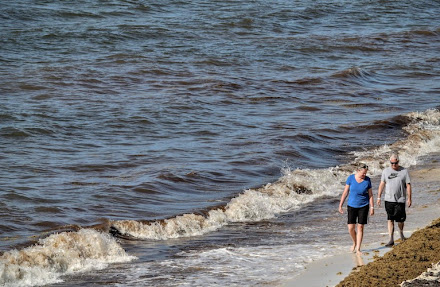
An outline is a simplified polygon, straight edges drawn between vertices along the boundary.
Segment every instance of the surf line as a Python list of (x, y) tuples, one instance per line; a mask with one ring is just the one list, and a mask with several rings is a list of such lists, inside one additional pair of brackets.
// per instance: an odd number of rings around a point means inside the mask
[(279, 214), (299, 209), (303, 206), (319, 198), (326, 196), (334, 197), (339, 195), (346, 177), (355, 170), (356, 162), (362, 162), (368, 164), (373, 176), (378, 175), (385, 166), (388, 155), (392, 150), (399, 150), (402, 164), (408, 166), (415, 165), (420, 157), (439, 150), (440, 142), (440, 111), (436, 109), (429, 109), (423, 112), (413, 112), (403, 115), (410, 122), (402, 129), (407, 133), (407, 137), (390, 145), (384, 145), (374, 149), (361, 152), (351, 152), (355, 159), (352, 163), (324, 169), (297, 169), (293, 171), (288, 167), (282, 170), (282, 175), (276, 182), (267, 184), (257, 189), (248, 189), (233, 198), (225, 206), (215, 207), (201, 214), (191, 213), (176, 216), (171, 218), (152, 221), (120, 220), (111, 221), (109, 231), (113, 236), (129, 240), (163, 240), (201, 235), (218, 229), (231, 222), (253, 222), (273, 218)]

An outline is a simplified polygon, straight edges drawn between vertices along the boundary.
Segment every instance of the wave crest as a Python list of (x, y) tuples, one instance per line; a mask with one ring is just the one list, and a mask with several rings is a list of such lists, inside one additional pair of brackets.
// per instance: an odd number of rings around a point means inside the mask
[(334, 195), (334, 189), (340, 189), (340, 183), (348, 173), (342, 169), (300, 170), (291, 171), (287, 168), (282, 176), (277, 182), (268, 184), (258, 189), (248, 189), (231, 200), (225, 207), (210, 210), (205, 216), (192, 213), (177, 216), (173, 218), (149, 222), (143, 222), (132, 220), (111, 221), (111, 231), (114, 235), (130, 239), (143, 239), (164, 240), (174, 238), (195, 236), (204, 234), (216, 230), (229, 223), (236, 222), (253, 222), (273, 218), (281, 213), (298, 209), (320, 197)]
[(60, 278), (63, 275), (105, 268), (110, 263), (123, 262), (132, 261), (135, 257), (127, 255), (121, 246), (109, 234), (105, 234), (92, 229), (82, 229), (77, 232), (63, 232), (58, 234), (54, 234), (46, 238), (39, 240), (38, 244), (21, 250), (13, 250), (5, 252), (0, 258), (0, 286), (31, 286), (62, 282)]
[[(402, 128), (408, 133), (407, 137), (390, 145), (385, 145), (373, 150), (353, 153), (356, 157), (354, 162), (340, 166), (323, 169), (297, 169), (292, 171), (289, 167), (283, 170), (283, 176), (274, 183), (269, 183), (260, 188), (246, 190), (231, 200), (226, 206), (213, 209), (202, 215), (192, 213), (177, 216), (173, 218), (150, 222), (143, 222), (132, 220), (111, 221), (111, 231), (114, 235), (131, 239), (145, 239), (164, 240), (172, 238), (187, 237), (201, 235), (216, 230), (229, 223), (236, 222), (258, 221), (272, 218), (282, 213), (298, 209), (314, 201), (319, 198), (327, 196), (332, 197), (341, 194), (346, 177), (355, 170), (355, 162), (364, 162), (370, 166), (369, 171), (371, 176), (379, 175), (388, 162), (389, 153), (394, 150), (399, 150), (402, 165), (409, 166), (416, 164), (419, 157), (439, 150), (440, 142), (440, 114), (439, 110), (434, 109), (423, 112), (415, 112), (404, 115), (408, 120), (408, 125)], [(400, 119), (398, 123), (406, 122)]]
[(430, 109), (423, 112), (412, 112), (405, 115), (410, 121), (408, 125), (402, 128), (408, 134), (405, 138), (389, 145), (384, 145), (378, 148), (361, 152), (353, 152), (357, 161), (361, 161), (369, 165), (369, 170), (375, 175), (380, 174), (381, 170), (388, 165), (388, 159), (391, 152), (396, 151), (399, 153), (399, 159), (402, 166), (408, 167), (414, 165), (416, 165), (421, 157), (439, 151), (440, 143), (440, 111), (437, 109)]

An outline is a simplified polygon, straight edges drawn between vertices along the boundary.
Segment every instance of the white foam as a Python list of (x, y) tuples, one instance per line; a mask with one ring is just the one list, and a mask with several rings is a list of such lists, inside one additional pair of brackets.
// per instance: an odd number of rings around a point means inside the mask
[(388, 166), (388, 160), (391, 152), (396, 150), (399, 154), (400, 165), (408, 167), (411, 166), (416, 165), (421, 157), (433, 153), (440, 151), (440, 111), (435, 109), (430, 109), (424, 112), (414, 112), (404, 115), (411, 119), (410, 124), (403, 128), (407, 133), (406, 137), (390, 145), (384, 145), (376, 149), (360, 152), (354, 152), (357, 161), (361, 161), (369, 165), (369, 171), (374, 175), (379, 175), (384, 167)]
[(12, 250), (4, 253), (0, 258), (0, 286), (34, 286), (54, 283), (62, 281), (61, 276), (74, 273), (105, 268), (110, 263), (123, 262), (127, 262), (136, 258), (132, 256), (128, 256), (114, 238), (107, 234), (104, 234), (92, 229), (82, 229), (77, 232), (65, 232), (52, 235), (44, 239), (40, 240), (38, 244), (21, 250)]
[[(124, 284), (128, 286), (148, 285), (160, 279), (164, 280), (166, 286), (244, 286), (260, 286), (264, 285), (272, 286), (302, 272), (310, 262), (341, 252), (341, 247), (322, 244), (310, 243), (312, 244), (299, 244), (291, 245), (287, 244), (244, 247), (228, 247), (216, 248), (202, 251), (198, 250), (186, 251), (178, 253), (175, 258), (153, 263), (147, 262), (134, 265), (126, 275)], [(152, 276), (145, 276), (146, 270), (150, 271)], [(160, 270), (160, 274), (154, 274), (156, 270)], [(168, 274), (179, 274), (182, 276), (173, 276)]]
[[(270, 183), (258, 189), (252, 189), (246, 190), (230, 201), (224, 209), (211, 210), (207, 216), (192, 214), (186, 214), (169, 219), (150, 223), (143, 223), (131, 220), (113, 221), (112, 225), (123, 234), (142, 239), (152, 239), (165, 240), (171, 238), (187, 237), (201, 235), (218, 229), (231, 222), (239, 222), (258, 221), (273, 218), (279, 214), (297, 209), (319, 198), (327, 196), (333, 197), (339, 196), (343, 189), (346, 177), (354, 171), (353, 163), (343, 166), (324, 169), (297, 169), (292, 171), (289, 167), (283, 170), (283, 176), (274, 183)], [(384, 145), (376, 149), (360, 152), (353, 152), (356, 157), (355, 162), (363, 162), (369, 164), (369, 176), (379, 175), (388, 162), (390, 152), (398, 149), (402, 166), (415, 165), (420, 157), (440, 150), (440, 112), (436, 110), (428, 110), (422, 113), (415, 112), (405, 115), (411, 119), (411, 123), (403, 129), (409, 133), (407, 137), (391, 145)]]
[(312, 170), (298, 170), (292, 172), (288, 171), (279, 181), (265, 186), (257, 190), (251, 189), (245, 191), (234, 198), (226, 205), (225, 209), (219, 209), (211, 210), (206, 217), (201, 215), (191, 214), (186, 214), (173, 218), (146, 224), (132, 220), (113, 221), (112, 226), (116, 228), (120, 233), (141, 239), (154, 239), (159, 240), (200, 235), (213, 231), (231, 222), (241, 222), (258, 221), (273, 218), (281, 213), (294, 210), (323, 196), (334, 195), (337, 190), (341, 189), (340, 182), (344, 180), (347, 172), (335, 171), (334, 169)]
[(115, 221), (111, 224), (115, 227), (123, 234), (142, 239), (152, 239), (161, 240), (174, 238), (194, 236), (203, 234), (217, 229), (226, 224), (226, 215), (220, 210), (211, 210), (207, 217), (194, 214), (186, 214), (162, 221), (153, 222), (149, 224), (145, 224), (137, 221), (130, 220)]

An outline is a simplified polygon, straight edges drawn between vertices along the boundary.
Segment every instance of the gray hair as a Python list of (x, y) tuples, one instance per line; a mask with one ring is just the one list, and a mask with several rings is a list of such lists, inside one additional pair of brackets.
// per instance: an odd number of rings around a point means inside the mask
[(399, 161), (399, 157), (397, 152), (393, 152), (390, 157), (390, 160), (394, 160), (393, 159), (397, 161)]

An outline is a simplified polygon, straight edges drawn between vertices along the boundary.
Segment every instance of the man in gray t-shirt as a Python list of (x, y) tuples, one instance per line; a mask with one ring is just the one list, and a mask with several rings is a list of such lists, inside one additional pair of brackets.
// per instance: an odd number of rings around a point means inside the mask
[(390, 247), (394, 245), (394, 222), (395, 220), (398, 224), (401, 239), (405, 241), (405, 237), (403, 233), (404, 221), (406, 220), (405, 203), (410, 207), (412, 203), (411, 196), (411, 191), (410, 178), (407, 170), (399, 165), (399, 158), (397, 154), (393, 153), (390, 158), (391, 167), (385, 168), (382, 173), (381, 182), (378, 189), (377, 205), (380, 206), (382, 193), (385, 186), (385, 208), (387, 213), (388, 225), (388, 229), (390, 240), (385, 246)]

